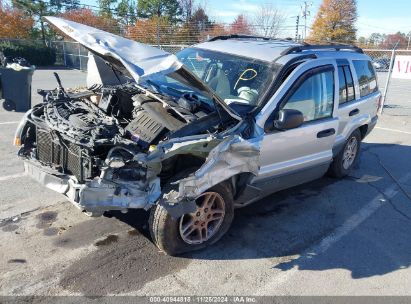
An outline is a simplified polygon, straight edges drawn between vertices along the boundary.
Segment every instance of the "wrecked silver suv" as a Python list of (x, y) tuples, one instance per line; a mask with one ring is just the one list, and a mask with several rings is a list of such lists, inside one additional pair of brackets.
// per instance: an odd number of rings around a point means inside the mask
[(297, 185), (320, 177), (328, 171), (335, 176), (346, 175), (358, 157), (360, 142), (372, 129), (376, 122), (379, 94), (373, 69), (368, 57), (358, 48), (347, 46), (304, 46), (288, 41), (243, 36), (217, 37), (207, 42), (183, 50), (175, 56), (164, 51), (76, 23), (48, 16), (48, 21), (89, 50), (87, 89), (74, 91), (64, 89), (57, 74), (58, 89), (39, 92), (45, 100), (27, 112), (16, 132), (15, 145), (22, 145), (19, 154), (25, 161), (26, 172), (49, 188), (64, 194), (80, 209), (90, 215), (97, 216), (108, 210), (151, 209), (150, 226), (153, 241), (169, 255), (201, 248), (217, 241), (228, 229), (233, 219), (234, 207), (244, 206), (276, 191)]

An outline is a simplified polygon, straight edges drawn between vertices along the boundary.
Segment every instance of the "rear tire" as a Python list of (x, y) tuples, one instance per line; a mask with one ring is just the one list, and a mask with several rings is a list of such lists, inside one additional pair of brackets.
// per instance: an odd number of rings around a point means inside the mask
[(348, 175), (358, 160), (359, 155), (361, 150), (360, 151), (361, 139), (361, 133), (357, 128), (348, 138), (343, 148), (337, 155), (332, 162), (328, 171), (329, 175), (336, 178), (341, 178)]
[[(197, 211), (191, 214), (187, 214), (177, 219), (172, 217), (162, 205), (154, 205), (151, 210), (149, 222), (150, 233), (153, 241), (162, 251), (169, 255), (175, 255), (204, 248), (218, 241), (228, 230), (232, 222), (234, 215), (234, 207), (232, 195), (229, 186), (225, 183), (220, 183), (207, 190), (196, 199), (196, 203), (198, 206)], [(210, 200), (205, 201), (207, 197), (214, 197), (212, 204), (218, 203), (220, 208), (224, 209), (223, 217), (213, 220), (213, 216), (218, 213), (210, 212), (217, 209), (211, 209), (207, 210), (199, 206), (209, 203)], [(194, 229), (191, 235), (184, 234), (183, 231), (190, 231)], [(191, 222), (191, 229), (185, 230), (183, 229), (189, 226)], [(205, 228), (200, 225), (204, 224)], [(205, 235), (209, 237), (202, 237)], [(195, 222), (199, 223), (194, 225)]]

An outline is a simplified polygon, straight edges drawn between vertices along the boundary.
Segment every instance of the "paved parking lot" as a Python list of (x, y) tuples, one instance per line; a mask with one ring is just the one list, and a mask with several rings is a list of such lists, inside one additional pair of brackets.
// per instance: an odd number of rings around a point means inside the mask
[[(97, 295), (119, 294), (134, 295), (411, 295), (411, 244), (410, 240), (411, 222), (411, 113), (407, 114), (401, 107), (411, 107), (411, 99), (404, 98), (381, 119), (376, 129), (363, 143), (360, 163), (351, 176), (341, 180), (326, 178), (273, 195), (253, 205), (236, 211), (233, 227), (219, 243), (206, 250), (176, 258), (167, 256), (159, 252), (149, 239), (146, 223), (147, 216), (144, 212), (112, 213), (109, 217), (87, 218), (62, 197), (44, 188), (23, 175), (22, 162), (16, 158), (16, 148), (11, 145), (14, 131), (22, 113), (11, 113), (0, 110), (0, 246), (0, 295), (70, 295), (74, 294)], [(51, 88), (55, 86), (51, 70), (39, 70), (34, 73), (33, 92), (38, 88)], [(59, 71), (65, 87), (84, 84), (86, 74), (76, 71)]]

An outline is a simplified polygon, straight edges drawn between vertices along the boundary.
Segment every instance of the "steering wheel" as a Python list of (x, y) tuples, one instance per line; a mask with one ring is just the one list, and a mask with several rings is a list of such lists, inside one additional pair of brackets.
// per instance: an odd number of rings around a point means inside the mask
[[(251, 68), (248, 68), (241, 73), (234, 86), (234, 90), (235, 90), (237, 86), (240, 81), (240, 80), (247, 81), (251, 80), (257, 76), (258, 74), (256, 70)], [(251, 73), (251, 75), (246, 75), (247, 73)]]

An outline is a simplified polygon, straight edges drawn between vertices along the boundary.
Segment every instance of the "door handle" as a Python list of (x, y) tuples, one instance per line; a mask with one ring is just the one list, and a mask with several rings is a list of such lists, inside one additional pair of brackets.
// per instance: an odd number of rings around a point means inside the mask
[(353, 116), (359, 114), (360, 110), (359, 112), (359, 109), (355, 109), (349, 112), (349, 116)]
[(321, 131), (318, 133), (317, 134), (317, 138), (321, 138), (331, 136), (335, 134), (335, 129), (333, 128), (329, 128), (331, 129), (328, 129)]

